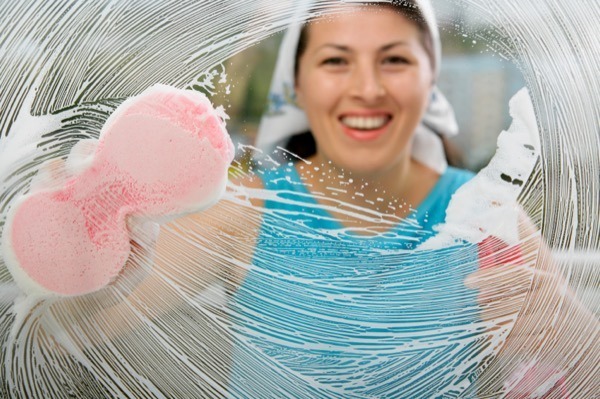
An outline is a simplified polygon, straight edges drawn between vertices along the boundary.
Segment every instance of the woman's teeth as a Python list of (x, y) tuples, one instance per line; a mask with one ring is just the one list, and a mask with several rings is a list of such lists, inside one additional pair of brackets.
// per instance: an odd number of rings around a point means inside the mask
[(366, 117), (350, 116), (345, 117), (341, 118), (341, 122), (348, 127), (359, 130), (369, 130), (378, 129), (382, 127), (390, 120), (389, 116)]

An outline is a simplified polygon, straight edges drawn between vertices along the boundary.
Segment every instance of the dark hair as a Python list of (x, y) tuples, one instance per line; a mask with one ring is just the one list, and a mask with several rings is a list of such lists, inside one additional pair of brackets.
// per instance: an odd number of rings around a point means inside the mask
[(310, 157), (315, 154), (317, 149), (316, 144), (314, 137), (310, 131), (305, 132), (293, 135), (287, 142), (284, 148), (288, 151), (302, 158), (306, 158)]

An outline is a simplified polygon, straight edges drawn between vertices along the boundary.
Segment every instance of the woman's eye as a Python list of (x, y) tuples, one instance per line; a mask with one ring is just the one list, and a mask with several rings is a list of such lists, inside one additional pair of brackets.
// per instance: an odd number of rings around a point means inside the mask
[(385, 58), (384, 58), (383, 62), (387, 64), (397, 64), (395, 65), (404, 64), (408, 64), (409, 62), (407, 58), (399, 56), (389, 56)]
[(322, 64), (325, 65), (330, 65), (337, 66), (344, 65), (346, 64), (346, 60), (344, 58), (340, 57), (331, 57), (324, 60), (323, 60)]

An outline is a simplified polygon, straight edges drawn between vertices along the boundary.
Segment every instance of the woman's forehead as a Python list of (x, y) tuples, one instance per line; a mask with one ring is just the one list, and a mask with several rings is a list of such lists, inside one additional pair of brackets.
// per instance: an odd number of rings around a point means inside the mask
[(308, 44), (318, 46), (324, 43), (332, 42), (350, 47), (362, 44), (382, 45), (398, 41), (409, 42), (414, 39), (418, 41), (419, 33), (417, 26), (405, 16), (390, 7), (372, 6), (358, 6), (354, 5), (345, 7), (341, 12), (332, 11), (310, 22), (309, 27)]

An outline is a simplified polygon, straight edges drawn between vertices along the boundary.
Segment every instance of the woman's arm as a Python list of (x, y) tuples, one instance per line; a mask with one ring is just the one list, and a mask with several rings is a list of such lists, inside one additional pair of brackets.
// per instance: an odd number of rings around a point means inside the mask
[(155, 303), (154, 310), (159, 313), (177, 305), (164, 297), (160, 292), (173, 291), (174, 296), (183, 301), (198, 299), (203, 300), (202, 295), (208, 295), (206, 299), (210, 301), (210, 291), (216, 287), (225, 288), (228, 293), (234, 292), (242, 282), (253, 255), (255, 242), (262, 219), (260, 202), (244, 199), (245, 189), (258, 189), (263, 187), (258, 178), (237, 179), (230, 183), (227, 198), (222, 200), (207, 210), (182, 217), (162, 227), (154, 251), (151, 271), (146, 278), (132, 290), (129, 299), (133, 300), (142, 299)]
[(150, 240), (132, 241), (132, 253), (121, 275), (111, 288), (112, 293), (99, 292), (96, 296), (105, 303), (101, 310), (88, 314), (86, 318), (92, 317), (104, 327), (106, 338), (124, 336), (133, 330), (144, 327), (145, 323), (165, 317), (183, 307), (199, 307), (204, 310), (218, 313), (220, 317), (225, 317), (225, 303), (242, 282), (253, 255), (256, 237), (262, 219), (260, 203), (250, 201), (240, 198), (246, 188), (261, 188), (260, 181), (247, 179), (231, 183), (227, 197), (207, 210), (182, 217), (162, 226), (155, 244)]

